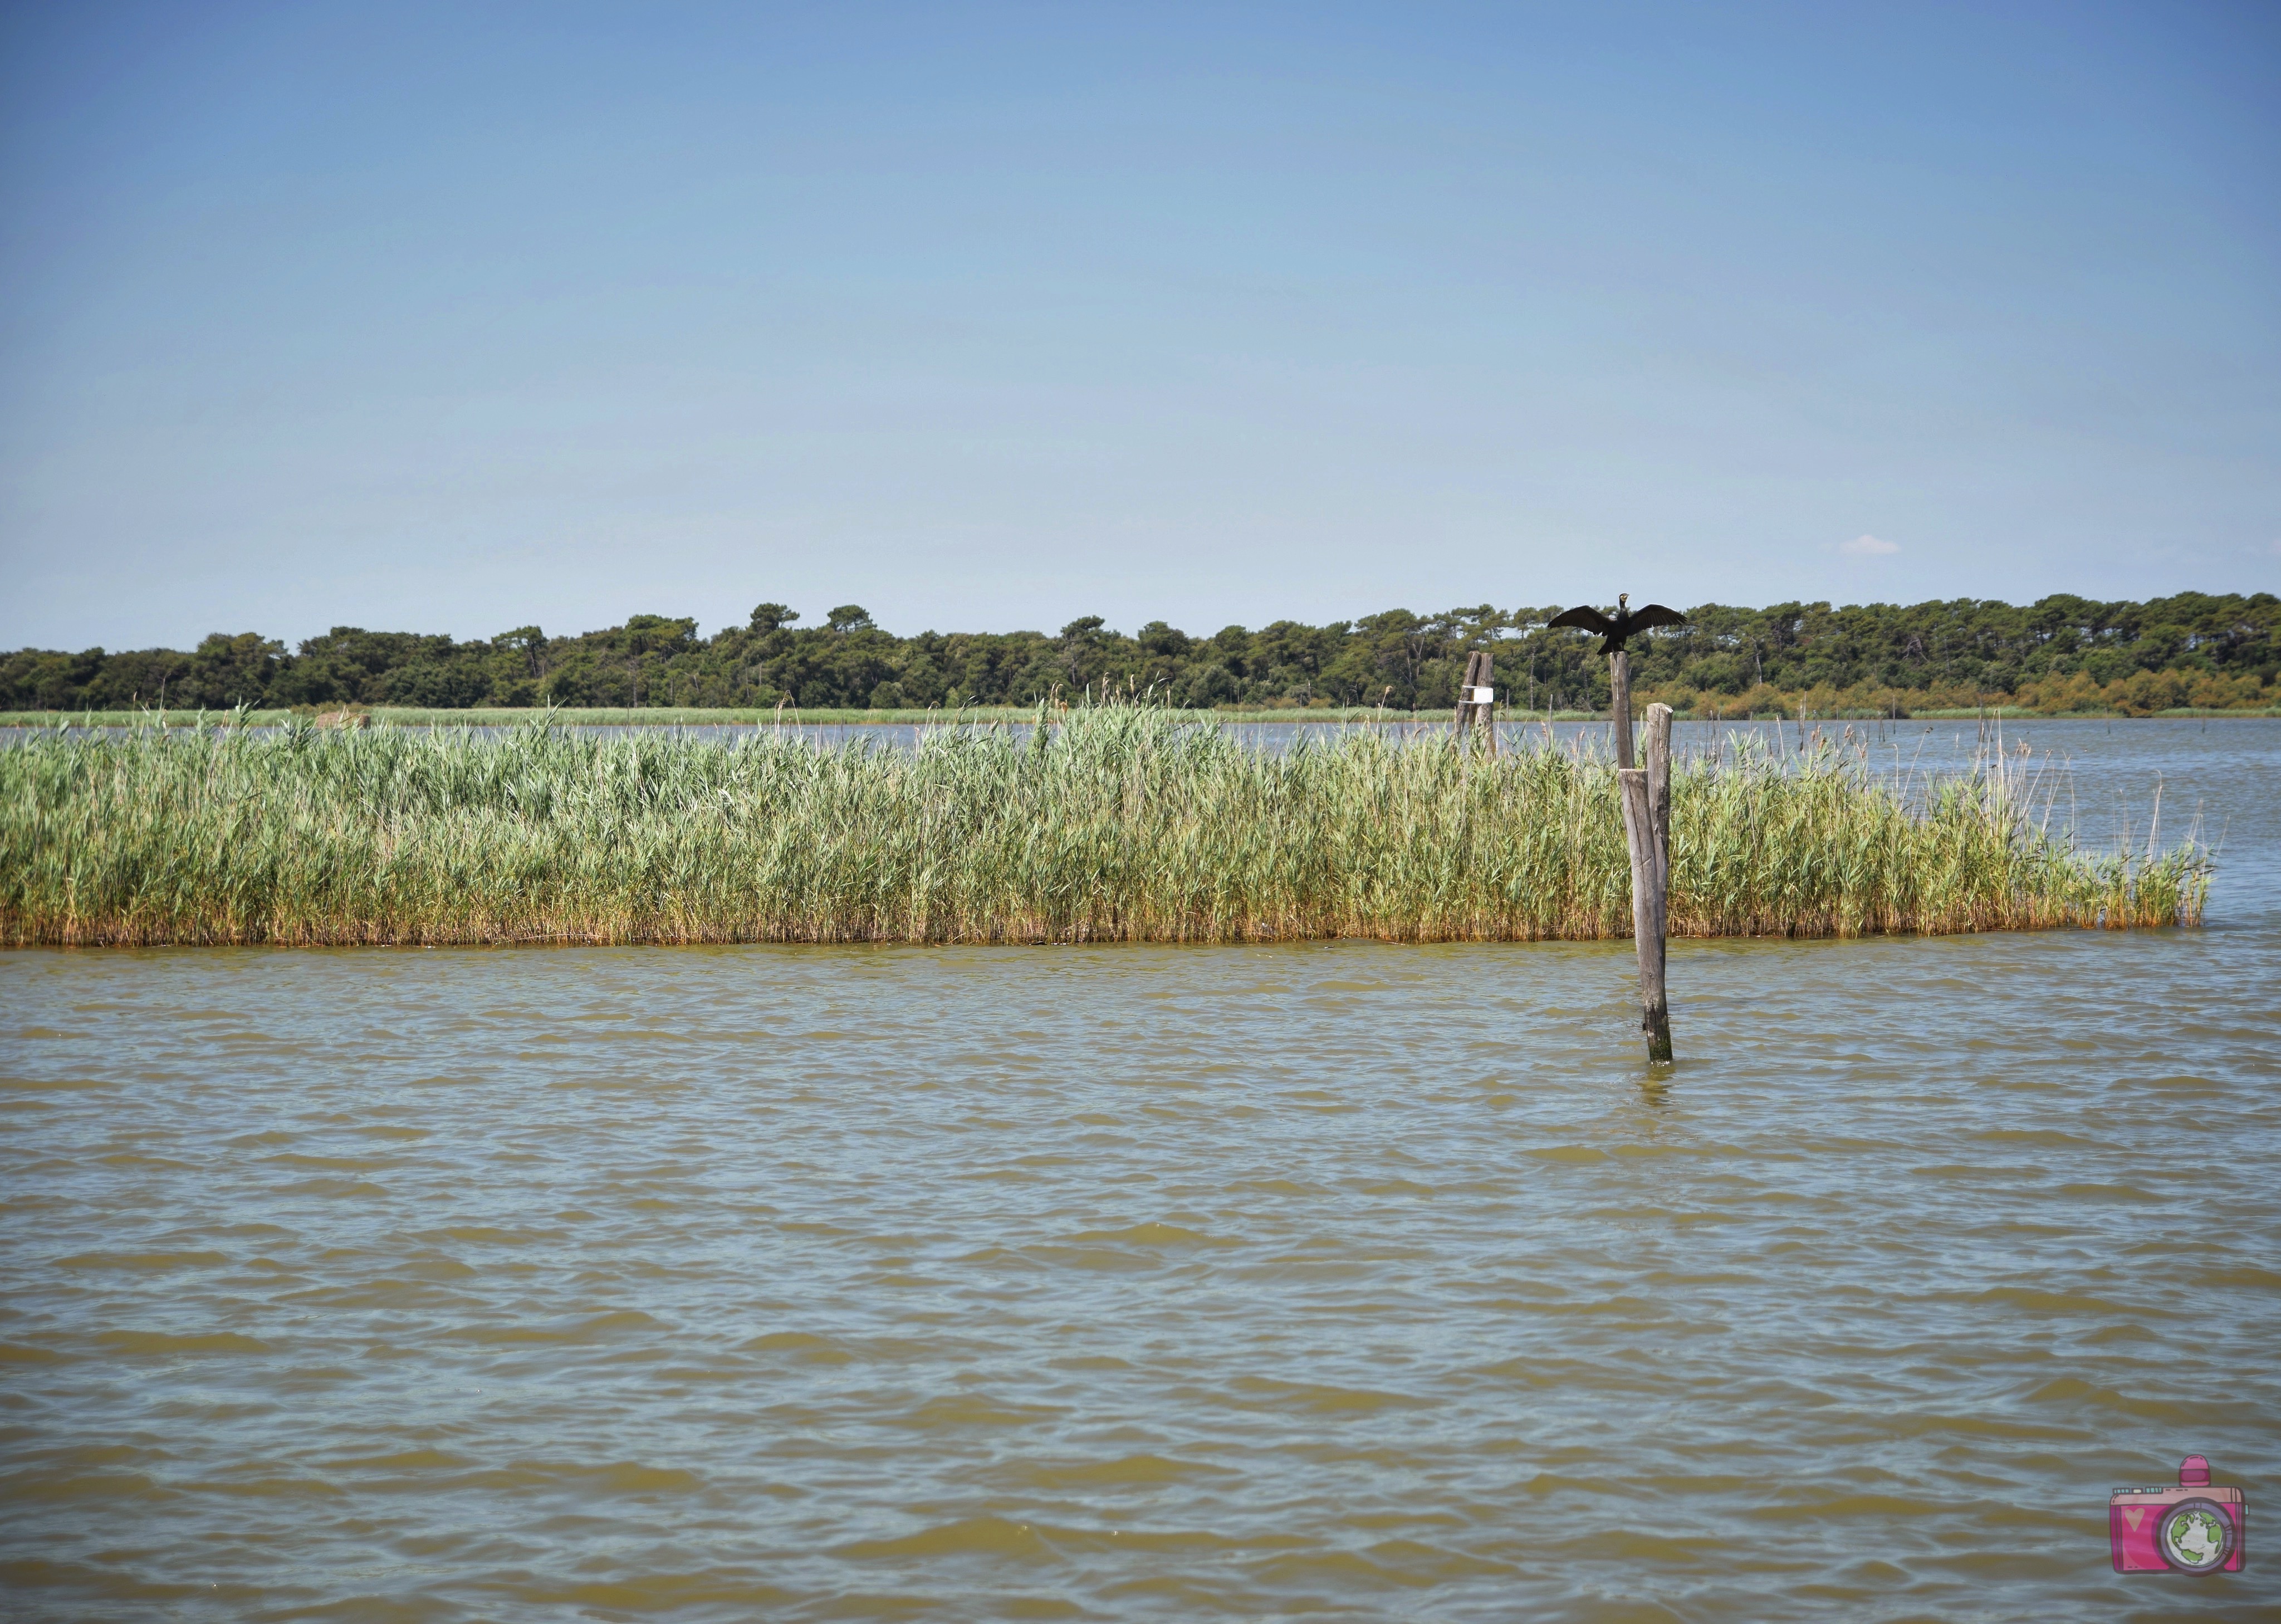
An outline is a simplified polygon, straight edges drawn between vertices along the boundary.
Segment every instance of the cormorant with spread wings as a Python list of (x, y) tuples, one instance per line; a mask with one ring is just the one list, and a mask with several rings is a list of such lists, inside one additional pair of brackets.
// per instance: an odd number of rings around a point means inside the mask
[(1660, 604), (1651, 604), (1634, 613), (1628, 608), (1628, 594), (1620, 594), (1617, 612), (1612, 618), (1587, 605), (1567, 609), (1547, 623), (1548, 628), (1574, 627), (1604, 638), (1598, 653), (1604, 655), (1622, 650), (1628, 637), (1653, 627), (1684, 623), (1685, 616)]

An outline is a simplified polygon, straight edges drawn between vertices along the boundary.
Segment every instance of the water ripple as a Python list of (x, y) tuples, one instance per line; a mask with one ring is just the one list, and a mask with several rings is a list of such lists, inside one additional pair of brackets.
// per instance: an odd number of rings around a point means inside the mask
[(2281, 1482), (2281, 1109), (2269, 988), (2281, 984), (2281, 912), (2254, 877), (2281, 875), (2281, 753), (2183, 728), (2125, 734), (2234, 820), (2209, 929), (2203, 932), (1674, 946), (1679, 1068), (1660, 1079), (1638, 1065), (1623, 945), (1095, 949), (22, 953), (0, 956), (0, 1573), (11, 1617), (414, 1620), (1243, 1617), (1730, 1620), (2253, 1613), (2265, 1581), (2128, 1582), (2107, 1571), (2104, 1496), (2200, 1450), (2262, 1506)]

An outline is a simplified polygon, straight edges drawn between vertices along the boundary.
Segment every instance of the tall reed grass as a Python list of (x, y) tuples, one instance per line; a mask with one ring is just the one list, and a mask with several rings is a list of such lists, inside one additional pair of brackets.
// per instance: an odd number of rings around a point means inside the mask
[[(1350, 731), (1273, 754), (1146, 707), (1080, 710), (1051, 729), (939, 728), (912, 750), (767, 734), (730, 744), (655, 735), (602, 739), (535, 724), (503, 735), (217, 728), (74, 738), (54, 732), (0, 751), (0, 938), (13, 944), (1238, 940), (1352, 936), (1405, 940), (1599, 938), (1629, 933), (1629, 870), (1612, 766), (1592, 752), (1545, 746), (1486, 758), (1436, 737)], [(2094, 855), (2040, 826), (2017, 777), (1995, 767), (1916, 791), (1875, 774), (1859, 756), (1829, 747), (1784, 762), (1744, 746), (1741, 754), (1684, 763), (1674, 776), (1671, 927), (1675, 935), (1809, 935), (2192, 924), (2200, 920), (2210, 870), (2200, 847)]]

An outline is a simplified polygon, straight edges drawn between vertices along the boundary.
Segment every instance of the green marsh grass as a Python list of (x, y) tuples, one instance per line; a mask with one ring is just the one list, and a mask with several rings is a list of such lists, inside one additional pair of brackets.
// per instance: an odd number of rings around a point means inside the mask
[[(1035, 707), (871, 709), (646, 708), (599, 708), (429, 709), (375, 708), (357, 713), (374, 726), (494, 729), (547, 722), (556, 725), (669, 728), (770, 725), (793, 730), (812, 725), (914, 726), (1027, 722)], [(0, 729), (161, 726), (191, 731), (228, 717), (235, 725), (277, 727), (324, 712), (251, 708), (241, 712), (93, 710), (80, 712), (0, 711)], [(1380, 708), (1285, 706), (1174, 712), (1181, 719), (1205, 723), (1411, 727), (1448, 718), (1449, 711), (1404, 712)], [(2050, 721), (2053, 718), (2029, 706), (1909, 709), (1905, 720)], [(1500, 704), (1499, 720), (1509, 726), (1543, 721), (1607, 721), (1607, 712), (1562, 708), (1553, 713)], [(2281, 715), (2281, 709), (2177, 708), (2151, 714), (2170, 719), (2264, 719)], [(1844, 709), (1809, 712), (1809, 722), (1878, 721), (1883, 712)], [(1796, 722), (1799, 708), (1794, 696), (1785, 696), (1780, 705), (1755, 714), (1756, 719)], [(2067, 713), (2066, 721), (2120, 719), (2121, 712), (2089, 710)], [(1674, 713), (1679, 721), (1738, 720), (1681, 708)]]
[[(1035, 715), (1035, 706), (909, 708), (350, 708), (372, 726), (499, 728), (539, 723), (567, 726), (670, 727), (770, 725), (791, 729), (820, 724), (907, 726), (1026, 722)], [(299, 710), (249, 708), (236, 712), (103, 710), (0, 712), (0, 728), (167, 726), (191, 730), (226, 720), (234, 725), (267, 727), (339, 712), (333, 707)], [(1295, 706), (1171, 712), (1182, 719), (1196, 722), (1405, 725), (1448, 715), (1448, 707), (1423, 714), (1365, 707), (1336, 708)], [(1599, 712), (1564, 710), (1557, 714), (1560, 720), (1589, 720)], [(1526, 717), (1508, 713), (1506, 720), (1536, 720), (1543, 712), (1529, 712)]]
[[(863, 740), (835, 745), (773, 730), (728, 743), (647, 732), (606, 739), (537, 724), (488, 737), (451, 731), (203, 728), (77, 737), (50, 731), (0, 751), (0, 938), (15, 944), (874, 941), (1239, 941), (1349, 936), (1403, 940), (1590, 939), (1629, 933), (1628, 867), (1612, 767), (1594, 752), (1543, 744), (1487, 759), (1434, 731), (1328, 730), (1278, 755), (1162, 710), (1117, 706), (1074, 712), (1048, 731), (940, 726), (909, 750)], [(2197, 924), (2210, 875), (2202, 847), (2091, 854), (2042, 824), (2027, 777), (1999, 762), (1944, 783), (1900, 784), (1832, 746), (1782, 759), (1751, 746), (1682, 765), (1673, 777), (1673, 934), (1817, 936)]]

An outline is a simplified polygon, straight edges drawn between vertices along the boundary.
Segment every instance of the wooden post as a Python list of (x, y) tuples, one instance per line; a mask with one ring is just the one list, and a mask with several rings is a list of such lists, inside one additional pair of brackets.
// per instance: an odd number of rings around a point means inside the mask
[(1482, 727), (1487, 752), (1493, 756), (1496, 748), (1493, 721), (1493, 704), (1474, 700), (1476, 692), (1493, 688), (1493, 655), (1487, 650), (1474, 650), (1469, 655), (1454, 715), (1455, 735), (1462, 745), (1465, 740), (1469, 724), (1478, 722)]
[(1618, 766), (1621, 769), (1631, 769), (1635, 766), (1630, 707), (1628, 652), (1620, 649), (1611, 654), (1612, 712)]
[(1460, 745), (1464, 743), (1472, 712), (1471, 700), (1472, 693), (1484, 653), (1476, 649), (1469, 653), (1465, 673), (1460, 685), (1454, 716), (1454, 733)]
[(1651, 1062), (1670, 1062), (1673, 1056), (1666, 987), (1665, 898), (1661, 885), (1648, 771), (1625, 767), (1619, 775), (1630, 859), (1635, 943), (1638, 964), (1642, 1025)]
[[(1494, 759), (1497, 749), (1495, 724), (1494, 699), (1477, 702), (1475, 715), (1481, 726), (1487, 754)], [(1484, 649), (1480, 654), (1477, 691), (1494, 693), (1493, 653)]]
[(1670, 865), (1671, 730), (1674, 713), (1669, 706), (1659, 702), (1648, 706), (1645, 715), (1645, 768), (1658, 864), (1657, 886), (1667, 920)]

